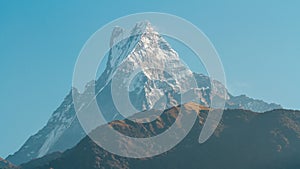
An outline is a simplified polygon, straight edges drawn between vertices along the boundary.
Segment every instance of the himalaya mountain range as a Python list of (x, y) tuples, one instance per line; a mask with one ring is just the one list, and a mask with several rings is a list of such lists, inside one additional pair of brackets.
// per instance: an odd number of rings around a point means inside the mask
[[(250, 98), (244, 95), (234, 96), (219, 82), (212, 80), (207, 76), (199, 73), (193, 72), (181, 63), (179, 55), (163, 37), (147, 22), (137, 23), (130, 33), (134, 36), (120, 41), (126, 32), (123, 28), (117, 27), (113, 30), (111, 39), (106, 68), (94, 85), (87, 85), (84, 93), (77, 93), (82, 96), (89, 94), (90, 88), (95, 88), (98, 94), (96, 99), (104, 113), (105, 118), (122, 131), (129, 132), (123, 125), (134, 125), (123, 119), (114, 104), (111, 94), (112, 77), (118, 72), (120, 76), (125, 76), (127, 72), (131, 72), (137, 67), (143, 68), (134, 78), (129, 90), (131, 102), (140, 112), (160, 109), (164, 109), (166, 117), (176, 117), (176, 107), (180, 106), (180, 89), (188, 88), (189, 76), (196, 80), (197, 88), (192, 89), (193, 103), (184, 103), (182, 107), (192, 107), (190, 111), (199, 113), (198, 120), (188, 137), (173, 150), (159, 156), (147, 159), (133, 159), (123, 158), (112, 154), (100, 148), (87, 137), (77, 118), (72, 95), (77, 92), (74, 88), (68, 93), (61, 105), (54, 112), (45, 126), (35, 134), (29, 138), (19, 150), (5, 159), (24, 169), (29, 168), (61, 169), (76, 168), (80, 169), (99, 168), (141, 168), (141, 166), (151, 166), (155, 168), (194, 168), (200, 168), (197, 163), (193, 164), (191, 159), (205, 161), (204, 168), (217, 168), (222, 166), (231, 167), (226, 160), (230, 160), (226, 153), (233, 153), (232, 158), (241, 158), (237, 151), (230, 152), (229, 145), (233, 149), (241, 149), (244, 156), (236, 166), (240, 167), (255, 161), (252, 167), (269, 167), (278, 168), (287, 163), (292, 166), (300, 166), (299, 163), (291, 163), (285, 158), (295, 159), (300, 150), (299, 141), (300, 126), (299, 112), (283, 110), (280, 105)], [(207, 113), (204, 107), (210, 107), (212, 97), (218, 97), (225, 100), (225, 106), (226, 110), (222, 121), (210, 141), (202, 145), (195, 145), (196, 128), (201, 128)], [(173, 121), (168, 118), (162, 118), (162, 128), (167, 128)], [(252, 150), (256, 145), (265, 151), (261, 156), (257, 156)], [(147, 65), (152, 64), (167, 70), (168, 74), (160, 70), (147, 69)], [(157, 133), (159, 127), (153, 124), (153, 128), (149, 129), (145, 132)], [(159, 98), (165, 96), (167, 105), (161, 106)], [(213, 163), (212, 158), (224, 159), (218, 165)], [(258, 158), (264, 156), (270, 156), (265, 164)], [(214, 151), (213, 155), (205, 156), (210, 151)], [(218, 90), (212, 91), (212, 83)], [(224, 146), (223, 150), (216, 150), (222, 146)], [(238, 136), (242, 141), (239, 145)], [(141, 134), (134, 132), (134, 136)], [(264, 124), (268, 124), (264, 130)], [(72, 163), (72, 159), (78, 162)], [(268, 164), (274, 161), (274, 165)], [(175, 76), (176, 80), (170, 78)], [(86, 152), (86, 156), (81, 154)], [(184, 159), (186, 155), (189, 159)]]

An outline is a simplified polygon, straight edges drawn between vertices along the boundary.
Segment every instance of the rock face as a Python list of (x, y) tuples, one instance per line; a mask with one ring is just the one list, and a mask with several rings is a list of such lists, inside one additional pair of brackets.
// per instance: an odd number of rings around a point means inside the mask
[[(157, 31), (147, 22), (140, 22), (129, 32), (133, 35), (123, 40), (125, 30), (118, 27), (113, 31), (110, 43), (111, 48), (108, 54), (108, 60), (104, 71), (94, 85), (87, 85), (86, 90), (82, 95), (87, 94), (91, 87), (95, 87), (97, 94), (97, 100), (106, 119), (110, 121), (123, 118), (117, 110), (112, 99), (111, 88), (115, 79), (121, 91), (123, 86), (117, 80), (129, 78), (128, 73), (136, 70), (141, 69), (132, 79), (126, 79), (130, 81), (129, 90), (129, 97), (132, 104), (138, 111), (130, 113), (152, 109), (165, 109), (180, 104), (180, 94), (189, 90), (193, 87), (192, 93), (198, 103), (209, 107), (211, 98), (211, 80), (205, 75), (194, 73), (181, 63), (178, 55)], [(30, 137), (20, 149), (20, 150), (6, 158), (15, 164), (20, 164), (56, 151), (64, 151), (76, 145), (85, 135), (77, 119), (71, 92), (70, 92), (60, 106), (53, 114), (45, 127), (41, 129), (38, 133)], [(221, 83), (216, 82), (218, 88), (214, 95), (226, 100), (226, 108), (241, 108), (261, 112), (281, 108), (279, 105), (267, 103), (242, 96), (237, 97), (230, 95)], [(149, 65), (153, 65), (161, 69), (149, 69)], [(190, 79), (195, 79), (196, 89)], [(225, 91), (227, 94), (226, 98), (221, 93)], [(166, 104), (161, 104), (164, 100)]]
[(13, 164), (5, 160), (0, 157), (0, 169), (12, 169), (16, 168)]
[[(182, 110), (187, 114), (194, 113), (198, 114), (196, 122), (192, 129), (185, 139), (172, 149), (165, 153), (154, 157), (141, 159), (125, 158), (110, 153), (104, 150), (87, 137), (73, 148), (59, 155), (54, 159), (48, 160), (40, 159), (32, 161), (26, 164), (22, 165), (21, 169), (70, 169), (137, 169), (143, 168), (148, 169), (156, 168), (159, 169), (200, 169), (198, 168), (213, 169), (219, 168), (226, 169), (238, 168), (249, 169), (259, 169), (264, 168), (281, 169), (279, 168), (291, 169), (300, 168), (300, 163), (299, 159), (300, 151), (300, 111), (276, 110), (264, 113), (257, 113), (245, 110), (225, 110), (222, 120), (214, 134), (208, 141), (203, 144), (198, 144), (198, 137), (208, 113), (206, 108), (195, 103), (189, 103), (181, 106)], [(134, 137), (147, 137), (159, 134), (170, 126), (175, 120), (178, 114), (178, 107), (174, 107), (164, 112), (158, 120), (148, 123), (134, 123), (128, 120), (114, 121), (108, 124), (124, 134)], [(125, 146), (121, 140), (113, 142), (118, 146)], [(101, 126), (93, 132), (101, 132)]]

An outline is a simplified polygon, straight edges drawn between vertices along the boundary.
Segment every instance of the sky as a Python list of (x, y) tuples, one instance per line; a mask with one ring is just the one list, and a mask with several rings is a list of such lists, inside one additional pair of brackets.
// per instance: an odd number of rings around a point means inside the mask
[(134, 0), (86, 1), (70, 0), (62, 1), (58, 0), (44, 1), (12, 1), (0, 1), (0, 75), (1, 79), (0, 86), (0, 126), (1, 130), (0, 139), (0, 157), (4, 157), (18, 150), (30, 135), (34, 134), (45, 125), (52, 113), (59, 105), (70, 90), (74, 65), (78, 54), (88, 38), (98, 29), (113, 20), (126, 15), (141, 12), (160, 12), (169, 13), (187, 19), (203, 31), (213, 43), (219, 54), (225, 70), (229, 91), (235, 95), (245, 94), (251, 97), (281, 104), (284, 108), (293, 109), (300, 109), (300, 80), (299, 76), (300, 68), (300, 20), (300, 1), (292, 0), (283, 1), (275, 0), (269, 1), (253, 0), (249, 1), (231, 0), (221, 2), (213, 0), (205, 1), (197, 0), (193, 1), (187, 0), (183, 1), (171, 0), (160, 1), (156, 0), (148, 1)]

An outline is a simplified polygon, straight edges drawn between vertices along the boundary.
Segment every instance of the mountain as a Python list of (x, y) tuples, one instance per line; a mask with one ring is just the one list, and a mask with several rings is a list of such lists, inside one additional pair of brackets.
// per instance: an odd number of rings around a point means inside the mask
[[(185, 66), (181, 61), (177, 53), (165, 39), (147, 22), (140, 22), (129, 33), (118, 26), (113, 30), (110, 43), (111, 48), (108, 53), (108, 60), (104, 71), (94, 85), (88, 84), (84, 93), (78, 93), (79, 97), (83, 98), (90, 93), (91, 88), (96, 88), (97, 100), (105, 118), (109, 121), (123, 118), (120, 114), (115, 106), (111, 93), (111, 89), (113, 85), (113, 79), (117, 81), (128, 77), (128, 73), (136, 70), (141, 66), (141, 71), (136, 74), (130, 83), (129, 92), (129, 97), (133, 105), (138, 111), (132, 113), (153, 109), (158, 109), (163, 110), (179, 104), (181, 91), (193, 89), (192, 93), (198, 103), (209, 107), (212, 96), (222, 99), (226, 99), (226, 108), (241, 108), (261, 112), (282, 108), (280, 105), (270, 104), (243, 96), (234, 97), (226, 90), (224, 85), (204, 75), (198, 73), (194, 73)], [(76, 92), (76, 89), (72, 89), (58, 108), (52, 115), (45, 127), (29, 138), (17, 152), (7, 157), (7, 159), (17, 165), (56, 151), (64, 151), (74, 146), (86, 135), (83, 131), (76, 116), (72, 95), (72, 92)], [(216, 92), (211, 91), (211, 82), (215, 83), (217, 87)], [(147, 65), (152, 65), (163, 69), (149, 69)], [(122, 84), (120, 81), (116, 86), (122, 91)], [(197, 88), (190, 80), (195, 77)], [(131, 34), (130, 38), (121, 39), (127, 34)], [(166, 104), (161, 104), (165, 98)], [(221, 94), (225, 92), (227, 95)], [(214, 96), (210, 94), (214, 92)]]
[(256, 112), (262, 112), (269, 111), (275, 109), (279, 109), (283, 108), (279, 105), (272, 103), (267, 103), (261, 100), (254, 99), (250, 98), (245, 95), (242, 95), (238, 96), (228, 96), (231, 98), (227, 101), (226, 106), (229, 109), (239, 109), (250, 110)]
[[(198, 144), (198, 137), (208, 113), (206, 108), (195, 103), (188, 103), (180, 107), (186, 116), (192, 113), (197, 113), (197, 119), (192, 129), (185, 139), (169, 151), (155, 157), (139, 159), (121, 157), (106, 151), (93, 142), (89, 137), (86, 137), (78, 144), (73, 148), (63, 153), (61, 153), (51, 160), (38, 159), (22, 165), (21, 169), (91, 169), (138, 169), (142, 168), (147, 169), (182, 169), (186, 168), (193, 169), (197, 169), (201, 168), (208, 169), (234, 169), (238, 168), (249, 169), (259, 169), (263, 168), (282, 169), (294, 169), (300, 167), (300, 111), (284, 110), (282, 109), (274, 110), (264, 113), (257, 113), (245, 110), (225, 110), (222, 120), (214, 134), (208, 141), (202, 144)], [(158, 120), (147, 123), (134, 123), (128, 120), (120, 120), (114, 121), (108, 124), (118, 131), (129, 136), (138, 137), (144, 137), (158, 134), (172, 125), (178, 115), (179, 107), (174, 107), (165, 111)], [(120, 141), (110, 140), (117, 146), (124, 147), (124, 142)], [(96, 134), (101, 134), (103, 125), (93, 131)]]
[(0, 169), (12, 169), (16, 168), (14, 165), (9, 162), (5, 160), (0, 157)]

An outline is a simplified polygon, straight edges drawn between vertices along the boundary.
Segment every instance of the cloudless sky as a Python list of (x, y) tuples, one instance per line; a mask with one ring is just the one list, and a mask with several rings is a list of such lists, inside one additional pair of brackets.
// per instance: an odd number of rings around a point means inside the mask
[(236, 95), (243, 94), (270, 102), (278, 103), (286, 108), (295, 109), (300, 109), (300, 80), (299, 76), (300, 70), (300, 1), (292, 0), (283, 1), (275, 0), (270, 1), (253, 0), (249, 1), (231, 0), (221, 2), (213, 0), (205, 1), (198, 0), (192, 1), (186, 0), (182, 1), (170, 0), (161, 1), (157, 0), (147, 1), (137, 0), (85, 1), (69, 0), (29, 1), (5, 0), (0, 2), (0, 91), (1, 95), (0, 102), (0, 157), (5, 157), (19, 149), (29, 136), (34, 134), (45, 125), (52, 113), (59, 105), (71, 88), (72, 72), (77, 57), (86, 40), (98, 29), (106, 23), (125, 15), (140, 12), (163, 12), (173, 14), (185, 18), (200, 28), (210, 39), (216, 48), (222, 60), (227, 78), (227, 84), (230, 92)]

